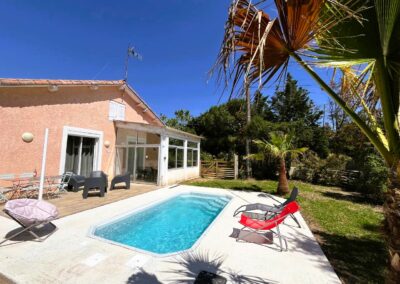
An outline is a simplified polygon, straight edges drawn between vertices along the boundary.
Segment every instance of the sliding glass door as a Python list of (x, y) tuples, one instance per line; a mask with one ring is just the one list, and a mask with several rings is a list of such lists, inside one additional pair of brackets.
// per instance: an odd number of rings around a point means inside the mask
[(158, 172), (159, 154), (159, 145), (142, 145), (138, 146), (128, 146), (130, 147), (122, 146), (117, 146), (116, 153), (115, 175), (121, 174), (128, 171), (131, 175), (131, 181), (136, 182), (157, 183)]
[(88, 176), (93, 171), (95, 154), (96, 140), (95, 138), (84, 137), (74, 136), (68, 136), (67, 143), (65, 165), (65, 172), (69, 171), (81, 175)]

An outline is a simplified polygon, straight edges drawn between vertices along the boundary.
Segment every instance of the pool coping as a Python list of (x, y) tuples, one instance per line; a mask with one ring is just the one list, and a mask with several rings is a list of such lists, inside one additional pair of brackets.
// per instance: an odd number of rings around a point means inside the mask
[[(115, 216), (109, 219), (90, 226), (89, 231), (88, 229), (87, 237), (98, 240), (102, 242), (121, 247), (144, 254), (159, 258), (164, 258), (178, 255), (187, 253), (197, 248), (202, 240), (209, 232), (216, 222), (232, 201), (236, 197), (228, 191), (225, 193), (204, 193), (204, 191), (191, 189), (187, 191), (174, 193), (160, 200), (159, 200), (141, 205), (127, 212), (122, 213)], [(228, 197), (229, 201), (225, 205), (223, 209), (219, 212), (196, 241), (190, 248), (170, 253), (160, 254), (145, 250), (135, 247), (127, 245), (104, 238), (94, 235), (95, 231), (97, 227), (103, 226), (109, 223), (115, 222), (128, 216), (145, 210), (151, 207), (156, 206), (169, 200), (185, 194), (195, 194), (200, 195), (211, 196), (209, 195)]]

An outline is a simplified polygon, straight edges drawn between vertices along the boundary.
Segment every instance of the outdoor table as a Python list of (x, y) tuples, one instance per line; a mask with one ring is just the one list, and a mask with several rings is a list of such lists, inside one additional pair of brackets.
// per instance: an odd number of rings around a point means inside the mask
[[(24, 178), (17, 178), (12, 180), (14, 191), (10, 198), (11, 199), (23, 197), (31, 198), (38, 190), (39, 188), (39, 181), (37, 177), (28, 177)], [(25, 196), (21, 196), (24, 195), (25, 193)]]
[[(22, 197), (31, 198), (38, 194), (39, 192), (40, 181), (40, 177), (22, 177), (18, 178), (8, 179), (3, 180), (9, 184), (9, 186), (3, 188), (8, 188), (7, 192), (9, 196), (8, 199), (17, 199)], [(44, 183), (44, 188), (47, 192), (48, 196), (51, 193), (55, 193), (57, 189), (57, 184), (58, 184), (57, 180), (61, 180), (62, 176), (58, 175), (52, 176), (45, 176)]]

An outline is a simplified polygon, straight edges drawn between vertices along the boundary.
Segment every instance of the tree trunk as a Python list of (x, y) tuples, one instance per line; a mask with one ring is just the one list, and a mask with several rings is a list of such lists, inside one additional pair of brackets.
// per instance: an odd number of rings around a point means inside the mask
[[(250, 124), (251, 120), (251, 101), (249, 87), (250, 87), (246, 79), (245, 82), (245, 86), (246, 106), (246, 124), (247, 126)], [(250, 159), (246, 159), (246, 177), (249, 178), (251, 177), (251, 163)], [(246, 149), (245, 149), (247, 158), (250, 154), (250, 140), (247, 136), (246, 139), (246, 143), (245, 145)]]
[(396, 166), (391, 169), (390, 176), (389, 184), (384, 205), (385, 223), (385, 234), (388, 247), (389, 251), (389, 265), (388, 272), (386, 280), (387, 283), (400, 283), (400, 178), (399, 174), (400, 170), (400, 162)]
[(289, 189), (288, 182), (286, 174), (285, 158), (280, 158), (279, 174), (279, 178), (277, 192), (278, 195), (284, 195), (288, 193), (289, 193)]

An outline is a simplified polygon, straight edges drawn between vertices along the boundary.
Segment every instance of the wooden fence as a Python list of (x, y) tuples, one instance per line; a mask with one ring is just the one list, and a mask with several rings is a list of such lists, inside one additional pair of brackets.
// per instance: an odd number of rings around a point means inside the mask
[(236, 179), (238, 175), (238, 160), (236, 156), (235, 155), (235, 159), (232, 161), (215, 160), (207, 161), (201, 161), (201, 175), (203, 178), (218, 179)]

